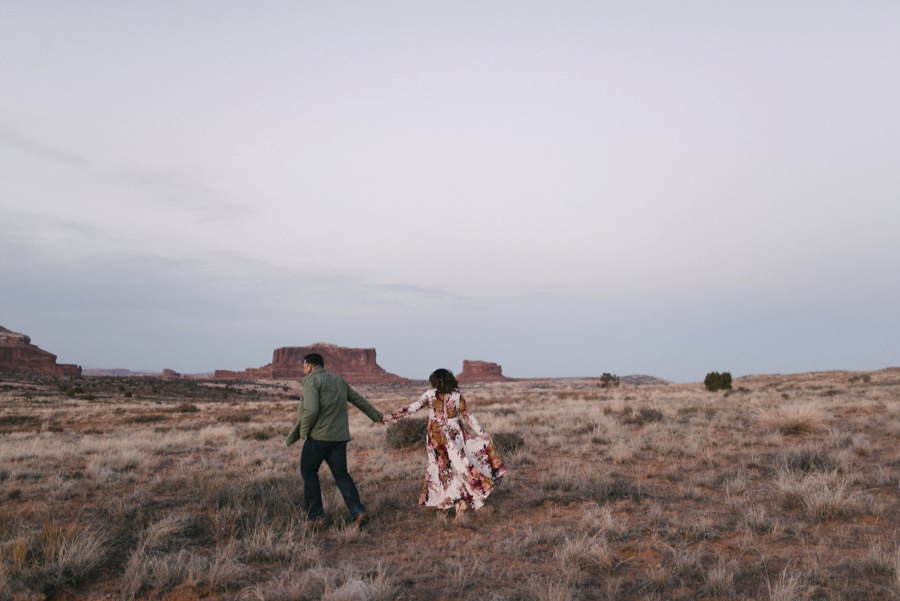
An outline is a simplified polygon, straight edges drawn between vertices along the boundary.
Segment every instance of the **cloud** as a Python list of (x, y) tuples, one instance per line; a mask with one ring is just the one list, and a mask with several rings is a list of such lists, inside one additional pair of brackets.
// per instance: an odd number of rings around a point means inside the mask
[(441, 288), (395, 283), (378, 283), (369, 285), (369, 287), (373, 294), (380, 296), (386, 299), (394, 299), (398, 301), (404, 301), (415, 300), (420, 302), (441, 301), (457, 302), (463, 300), (463, 296), (446, 289)]
[(0, 145), (15, 149), (41, 159), (54, 162), (77, 166), (90, 167), (90, 162), (84, 157), (42, 143), (26, 136), (14, 129), (3, 125), (0, 129)]
[(106, 170), (105, 177), (116, 184), (137, 192), (142, 204), (149, 204), (168, 210), (180, 210), (200, 213), (207, 217), (219, 218), (245, 216), (255, 213), (249, 204), (224, 199), (226, 193), (205, 181), (201, 176), (176, 169), (127, 166)]
[[(202, 174), (179, 168), (157, 167), (127, 163), (106, 164), (43, 142), (12, 127), (2, 126), (0, 130), (0, 146), (19, 151), (28, 159), (76, 168), (81, 177), (87, 177), (89, 188), (94, 191), (90, 198), (111, 200), (198, 214), (206, 218), (218, 218), (246, 216), (254, 212), (250, 204), (228, 199), (227, 193), (207, 181)], [(100, 208), (92, 205), (93, 210)]]
[(0, 226), (0, 252), (8, 259), (0, 265), (0, 277), (4, 282), (4, 305), (21, 310), (38, 307), (42, 310), (81, 314), (85, 318), (101, 323), (112, 313), (166, 320), (230, 323), (232, 328), (244, 321), (254, 323), (263, 318), (292, 322), (320, 317), (329, 320), (336, 315), (352, 321), (362, 320), (374, 312), (457, 302), (461, 296), (439, 288), (369, 280), (365, 275), (346, 270), (330, 271), (314, 268), (286, 268), (228, 250), (205, 249), (173, 258), (162, 253), (121, 251), (117, 253), (61, 254), (48, 249), (36, 232), (54, 239), (69, 238), (68, 246), (78, 246), (78, 240), (98, 235), (91, 226), (62, 219), (46, 220), (32, 229), (24, 226), (21, 217)]

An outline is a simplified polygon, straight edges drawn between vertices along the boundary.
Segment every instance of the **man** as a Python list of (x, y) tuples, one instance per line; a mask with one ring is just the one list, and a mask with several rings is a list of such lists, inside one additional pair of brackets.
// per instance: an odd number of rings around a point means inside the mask
[(285, 442), (288, 447), (300, 439), (305, 439), (301, 454), (300, 470), (304, 485), (304, 495), (308, 519), (316, 529), (324, 528), (328, 524), (323, 506), (318, 471), (323, 461), (327, 464), (346, 505), (357, 527), (361, 527), (368, 522), (368, 516), (360, 500), (356, 486), (347, 470), (346, 447), (350, 438), (347, 402), (352, 403), (374, 422), (379, 423), (383, 415), (363, 397), (349, 386), (341, 376), (327, 372), (324, 368), (324, 361), (320, 353), (311, 353), (304, 356), (302, 390), (297, 421)]

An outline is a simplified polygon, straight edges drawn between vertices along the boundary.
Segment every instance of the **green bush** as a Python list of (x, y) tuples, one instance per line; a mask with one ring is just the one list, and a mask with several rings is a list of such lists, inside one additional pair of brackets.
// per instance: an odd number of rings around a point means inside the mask
[(611, 374), (605, 371), (600, 378), (601, 382), (600, 386), (605, 388), (610, 387), (616, 387), (620, 385), (620, 381), (617, 375)]
[(730, 390), (732, 387), (732, 375), (728, 372), (719, 373), (717, 372), (711, 372), (706, 375), (704, 382), (705, 388), (711, 392), (714, 392), (720, 390)]

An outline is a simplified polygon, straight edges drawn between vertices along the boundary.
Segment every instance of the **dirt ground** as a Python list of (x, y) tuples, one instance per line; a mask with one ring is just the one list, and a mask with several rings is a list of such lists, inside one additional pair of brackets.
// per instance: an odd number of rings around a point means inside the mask
[[(334, 522), (326, 531), (313, 532), (303, 519), (298, 445), (288, 448), (282, 444), (296, 413), (300, 390), (294, 382), (223, 382), (143, 377), (52, 378), (0, 375), (0, 599), (148, 599), (505, 600), (822, 599), (887, 600), (900, 596), (900, 368), (871, 372), (830, 372), (738, 378), (730, 391), (708, 392), (702, 383), (603, 387), (599, 379), (525, 380), (463, 387), (469, 406), (494, 438), (510, 473), (481, 511), (460, 517), (418, 507), (426, 454), (418, 443), (396, 449), (387, 443), (388, 427), (374, 424), (351, 407), (350, 469), (373, 521), (361, 531), (354, 528), (324, 466), (322, 474), (327, 509)], [(382, 410), (392, 410), (417, 398), (426, 387), (422, 384), (356, 387)]]

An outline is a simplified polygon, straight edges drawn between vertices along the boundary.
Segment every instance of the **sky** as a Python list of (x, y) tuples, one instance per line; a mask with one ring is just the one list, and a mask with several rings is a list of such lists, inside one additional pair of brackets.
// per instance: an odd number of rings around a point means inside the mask
[(513, 378), (648, 374), (678, 382), (698, 382), (711, 370), (741, 375), (837, 370), (871, 370), (900, 365), (900, 19), (900, 2), (884, 1), (515, 1), (464, 2), (153, 1), (0, 0), (0, 326), (26, 334), (61, 362), (93, 367), (192, 373), (263, 366), (276, 348), (321, 342), (377, 350), (378, 363), (389, 372), (419, 380), (440, 366), (459, 372), (465, 359), (496, 362)]

